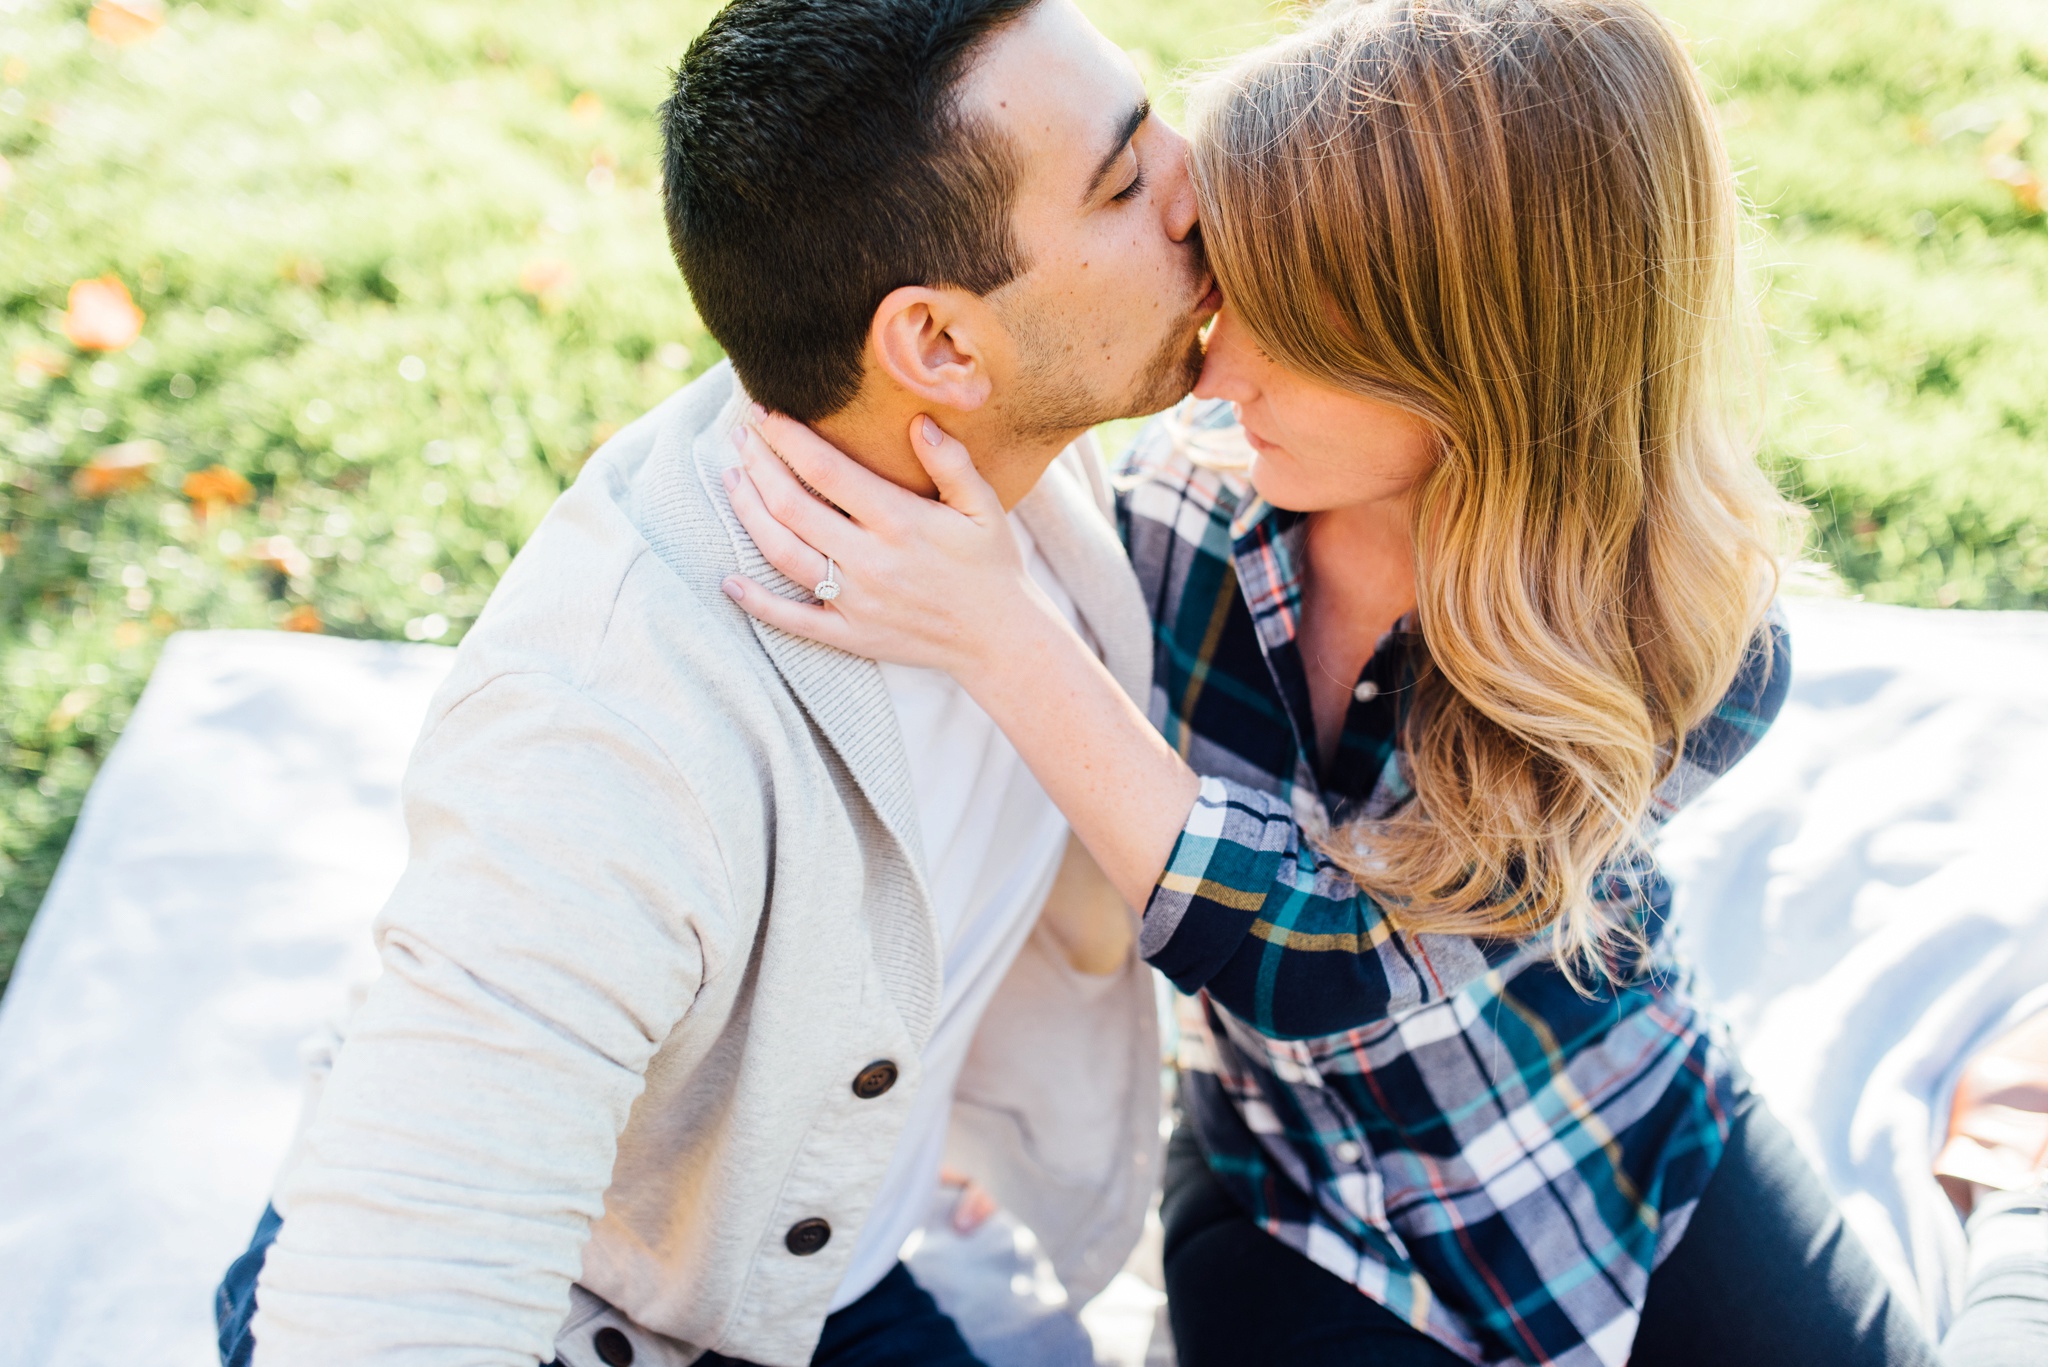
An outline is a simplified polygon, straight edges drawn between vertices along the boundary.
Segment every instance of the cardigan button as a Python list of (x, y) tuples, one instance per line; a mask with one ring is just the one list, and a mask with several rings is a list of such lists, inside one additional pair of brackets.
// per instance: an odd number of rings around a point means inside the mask
[(826, 1220), (814, 1217), (800, 1221), (791, 1227), (785, 1237), (785, 1245), (792, 1254), (801, 1257), (813, 1255), (825, 1247), (831, 1236), (831, 1228)]
[(615, 1327), (606, 1326), (598, 1330), (593, 1337), (593, 1347), (599, 1358), (609, 1367), (631, 1367), (635, 1357), (634, 1348), (625, 1334)]
[(889, 1091), (900, 1077), (898, 1067), (892, 1061), (884, 1059), (872, 1063), (862, 1070), (853, 1081), (853, 1092), (859, 1099), (868, 1100), (877, 1098)]

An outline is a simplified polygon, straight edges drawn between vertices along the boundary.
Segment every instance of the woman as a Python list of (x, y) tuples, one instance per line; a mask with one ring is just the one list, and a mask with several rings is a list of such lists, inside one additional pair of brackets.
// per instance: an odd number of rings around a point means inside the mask
[[(1212, 263), (1225, 294), (1194, 404), (1146, 433), (1127, 467), (1120, 522), (1157, 624), (1152, 726), (1026, 579), (1003, 513), (964, 450), (924, 418), (911, 435), (945, 502), (927, 504), (861, 473), (799, 427), (760, 414), (731, 502), (770, 561), (799, 583), (838, 582), (831, 605), (794, 603), (735, 579), (727, 592), (767, 623), (869, 655), (950, 671), (1005, 731), (1128, 901), (1143, 912), (1140, 949), (1194, 1000), (1164, 1208), (1170, 1310), (1183, 1363), (1909, 1363), (1932, 1357), (1698, 1007), (1664, 930), (1670, 895), (1646, 846), (1662, 819), (1751, 748), (1786, 695), (1790, 647), (1770, 608), (1792, 514), (1757, 468), (1743, 404), (1748, 341), (1734, 187), (1697, 74), (1655, 15), (1634, 0), (1400, 0), (1330, 12), (1211, 83), (1197, 98), (1193, 166)], [(1224, 472), (1197, 453), (1249, 444), (1248, 467)], [(850, 515), (809, 499), (767, 445)]]

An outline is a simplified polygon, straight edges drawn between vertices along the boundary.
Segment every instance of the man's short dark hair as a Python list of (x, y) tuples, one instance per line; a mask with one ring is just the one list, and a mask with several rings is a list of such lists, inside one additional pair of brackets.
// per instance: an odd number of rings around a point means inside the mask
[(733, 0), (688, 48), (663, 111), (665, 206), (672, 247), (703, 322), (725, 349), (746, 389), (758, 402), (807, 422), (838, 412), (858, 393), (866, 334), (880, 300), (902, 286), (958, 287), (983, 296), (1013, 279), (1022, 267), (1009, 219), (1018, 173), (1006, 139), (962, 115), (955, 89), (988, 37), (1030, 9), (1037, 0)]

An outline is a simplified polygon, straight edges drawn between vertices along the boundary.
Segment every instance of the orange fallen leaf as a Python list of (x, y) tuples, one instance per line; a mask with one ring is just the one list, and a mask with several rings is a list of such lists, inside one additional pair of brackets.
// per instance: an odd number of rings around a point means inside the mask
[(162, 461), (165, 450), (158, 441), (144, 439), (107, 446), (74, 473), (71, 483), (74, 493), (83, 498), (100, 499), (139, 488), (148, 483), (152, 469)]
[(125, 46), (145, 40), (162, 27), (165, 16), (165, 8), (161, 0), (98, 0), (90, 12), (87, 25), (94, 36), (117, 46)]
[(49, 347), (33, 345), (18, 350), (13, 357), (16, 382), (26, 387), (33, 387), (48, 379), (62, 377), (69, 369), (69, 359)]
[(2044, 190), (2048, 190), (2039, 174), (2030, 167), (2022, 163), (2014, 166), (1999, 177), (2011, 190), (2022, 208), (2031, 213), (2042, 212), (2044, 205)]
[(181, 486), (184, 496), (194, 504), (196, 514), (203, 520), (212, 513), (227, 507), (247, 504), (253, 498), (254, 490), (248, 480), (238, 473), (223, 466), (215, 465), (188, 475)]
[(2044, 200), (2044, 187), (2041, 175), (2027, 163), (2009, 152), (1986, 159), (1985, 170), (1990, 178), (2009, 187), (2023, 209), (2030, 213), (2041, 212)]
[(582, 122), (593, 122), (603, 114), (603, 101), (598, 95), (591, 91), (586, 90), (578, 94), (572, 101), (569, 107), (569, 111), (573, 119)]
[(256, 540), (249, 547), (249, 557), (258, 563), (287, 576), (296, 576), (309, 573), (312, 567), (310, 559), (288, 536), (274, 535)]
[(131, 345), (139, 335), (146, 315), (135, 305), (124, 283), (112, 274), (92, 280), (78, 280), (70, 288), (63, 329), (68, 340), (82, 351), (119, 351)]
[(323, 629), (322, 619), (317, 609), (311, 604), (300, 604), (291, 610), (279, 623), (284, 631), (304, 633), (320, 633)]
[(576, 272), (571, 264), (559, 258), (541, 257), (529, 261), (522, 267), (517, 283), (521, 290), (544, 300), (557, 297), (573, 283)]

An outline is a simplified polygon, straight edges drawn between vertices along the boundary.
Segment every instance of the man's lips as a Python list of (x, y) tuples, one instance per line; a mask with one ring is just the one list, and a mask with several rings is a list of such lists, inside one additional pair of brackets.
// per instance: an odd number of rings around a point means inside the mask
[(1212, 279), (1210, 285), (1194, 310), (1198, 316), (1206, 317), (1214, 314), (1221, 308), (1222, 296), (1219, 284)]

